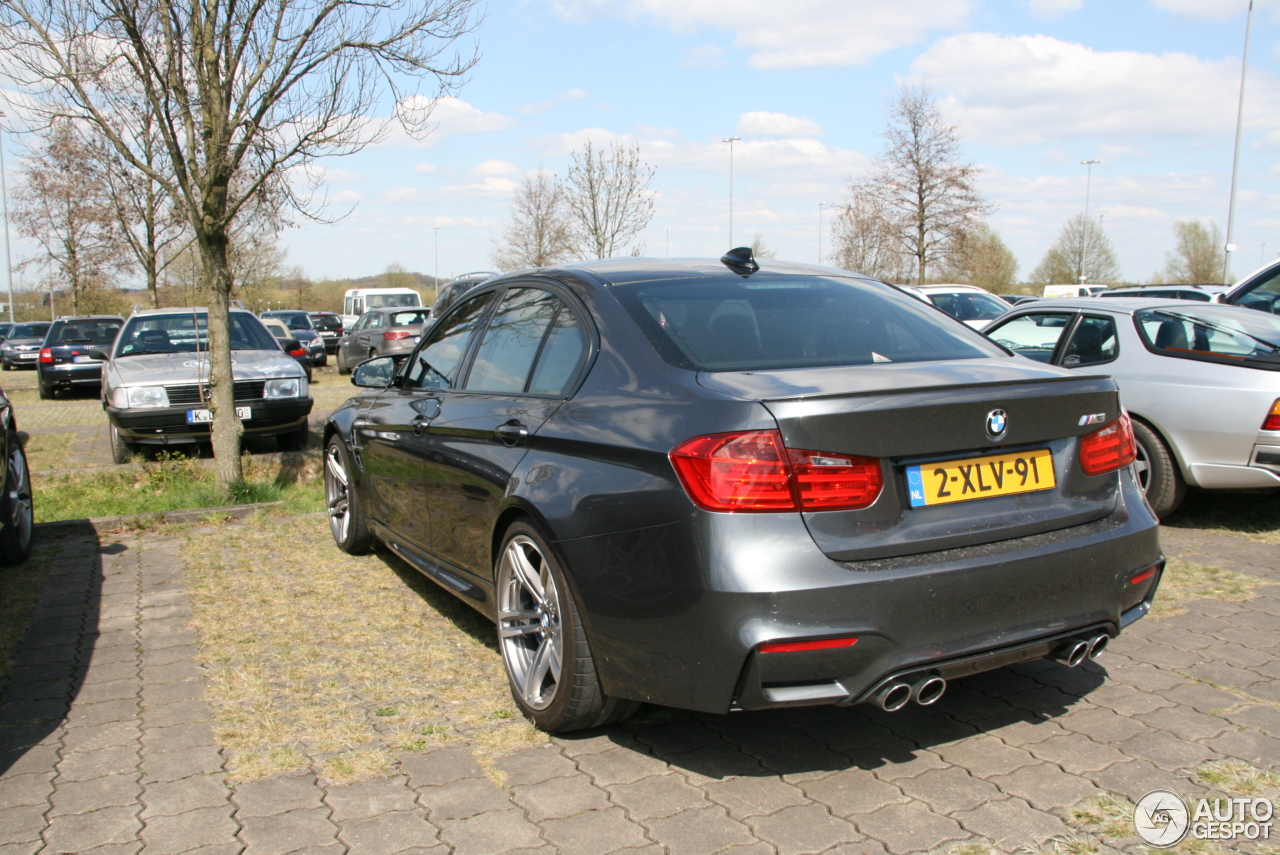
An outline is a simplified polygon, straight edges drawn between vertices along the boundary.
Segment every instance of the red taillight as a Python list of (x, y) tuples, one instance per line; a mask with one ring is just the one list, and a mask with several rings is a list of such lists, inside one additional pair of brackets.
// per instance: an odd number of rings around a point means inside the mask
[(1130, 584), (1137, 585), (1149, 580), (1155, 575), (1160, 565), (1155, 565), (1133, 576), (1130, 580)]
[(1280, 431), (1280, 399), (1277, 399), (1273, 405), (1262, 426), (1262, 430), (1275, 431)]
[(801, 641), (776, 642), (762, 643), (759, 647), (760, 653), (793, 652), (832, 649), (850, 647), (857, 643), (857, 637)]
[(1130, 420), (1127, 414), (1122, 414), (1118, 419), (1082, 438), (1080, 460), (1082, 469), (1087, 475), (1096, 476), (1117, 470), (1132, 463), (1136, 457), (1136, 445)]
[(411, 337), (412, 333), (405, 331), (389, 331), (383, 333), (384, 340), (393, 341), (406, 339)]
[(295, 357), (303, 357), (307, 355), (307, 350), (303, 348), (299, 348), (295, 350), (289, 351), (289, 355)]
[(53, 363), (54, 361), (51, 348), (42, 348), (39, 353), (39, 362), (44, 363)]
[(757, 431), (696, 437), (678, 445), (669, 456), (688, 495), (699, 506), (712, 511), (745, 512), (856, 509), (872, 505), (884, 484), (879, 459), (849, 455), (786, 449), (779, 431)]

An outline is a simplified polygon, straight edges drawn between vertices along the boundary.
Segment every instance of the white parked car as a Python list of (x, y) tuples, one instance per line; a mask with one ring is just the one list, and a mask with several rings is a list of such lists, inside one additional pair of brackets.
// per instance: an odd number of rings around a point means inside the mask
[(1010, 309), (1009, 304), (984, 289), (972, 285), (956, 284), (911, 286), (938, 308), (975, 329), (981, 329), (992, 320), (1001, 316)]
[(1113, 377), (1119, 386), (1122, 406), (1130, 413), (1138, 446), (1137, 473), (1151, 505), (1160, 517), (1174, 511), (1189, 485), (1210, 489), (1247, 488), (1280, 489), (1280, 317), (1229, 306), (1180, 300), (1084, 299), (1042, 301), (1016, 308), (982, 331), (997, 343), (1037, 361)]

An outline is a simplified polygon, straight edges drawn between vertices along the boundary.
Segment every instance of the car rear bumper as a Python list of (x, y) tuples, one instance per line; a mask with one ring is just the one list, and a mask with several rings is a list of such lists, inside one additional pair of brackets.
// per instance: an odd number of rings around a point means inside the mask
[(84, 364), (67, 363), (50, 365), (42, 364), (37, 365), (41, 384), (51, 388), (65, 388), (79, 386), (99, 386), (101, 381), (102, 363)]
[[(1162, 561), (1155, 523), (1127, 468), (1121, 472), (1122, 494), (1114, 512), (1103, 519), (1061, 530), (1001, 542), (890, 559), (838, 563), (817, 549), (798, 514), (694, 514), (679, 523), (609, 535), (561, 541), (558, 545), (570, 564), (606, 692), (621, 697), (716, 713), (732, 709), (866, 701), (875, 687), (894, 675), (927, 671), (953, 673), (959, 662), (971, 672), (1049, 654), (1061, 639), (1091, 633), (1112, 636), (1143, 613), (1159, 581), (1157, 573), (1143, 585), (1130, 585), (1131, 576)], [(853, 646), (824, 650), (760, 653), (764, 642), (857, 637)]]
[[(137, 410), (123, 410), (108, 406), (106, 410), (109, 418), (125, 441), (135, 444), (154, 445), (197, 443), (208, 442), (210, 438), (210, 423), (188, 424), (187, 413), (193, 407), (177, 407)], [(236, 401), (237, 407), (251, 407), (253, 417), (243, 421), (245, 437), (264, 437), (288, 433), (305, 424), (313, 405), (312, 397), (298, 399)]]

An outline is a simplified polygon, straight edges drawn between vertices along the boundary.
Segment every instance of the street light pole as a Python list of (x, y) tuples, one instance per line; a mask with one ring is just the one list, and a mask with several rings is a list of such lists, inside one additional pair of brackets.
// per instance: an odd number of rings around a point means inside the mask
[[(0, 203), (3, 207), (4, 229), (5, 263), (8, 303), (8, 316), (11, 323), (15, 322), (14, 307), (14, 299), (10, 251), (9, 228), (9, 219), (7, 209), (7, 188), (4, 176), (3, 143), (3, 135), (0, 131)], [(0, 119), (7, 118), (6, 113), (0, 111)]]
[(1088, 217), (1091, 187), (1091, 166), (1101, 162), (1096, 159), (1081, 160), (1081, 165), (1087, 165), (1086, 194), (1086, 201), (1085, 205), (1079, 257), (1078, 276), (1079, 284), (1085, 284), (1084, 260), (1087, 237), (1090, 224)]
[(732, 249), (733, 243), (733, 202), (734, 180), (734, 142), (740, 141), (741, 137), (736, 136), (723, 139), (722, 141), (729, 143), (730, 151), (729, 192), (729, 244)]
[(1235, 248), (1233, 241), (1235, 206), (1242, 131), (1242, 123), (1245, 86), (1253, 4), (1253, 0), (1250, 0), (1248, 7), (1238, 106), (1232, 173), (1229, 200), (1229, 207), (1223, 269), (1223, 284), (1229, 284), (1230, 270), (1230, 257)]

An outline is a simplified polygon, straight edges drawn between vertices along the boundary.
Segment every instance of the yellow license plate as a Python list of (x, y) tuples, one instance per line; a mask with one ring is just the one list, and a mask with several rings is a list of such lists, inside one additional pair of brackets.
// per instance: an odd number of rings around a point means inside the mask
[(1051, 489), (1056, 486), (1051, 452), (1046, 448), (1031, 451), (939, 462), (908, 467), (907, 477), (911, 507), (935, 505)]

